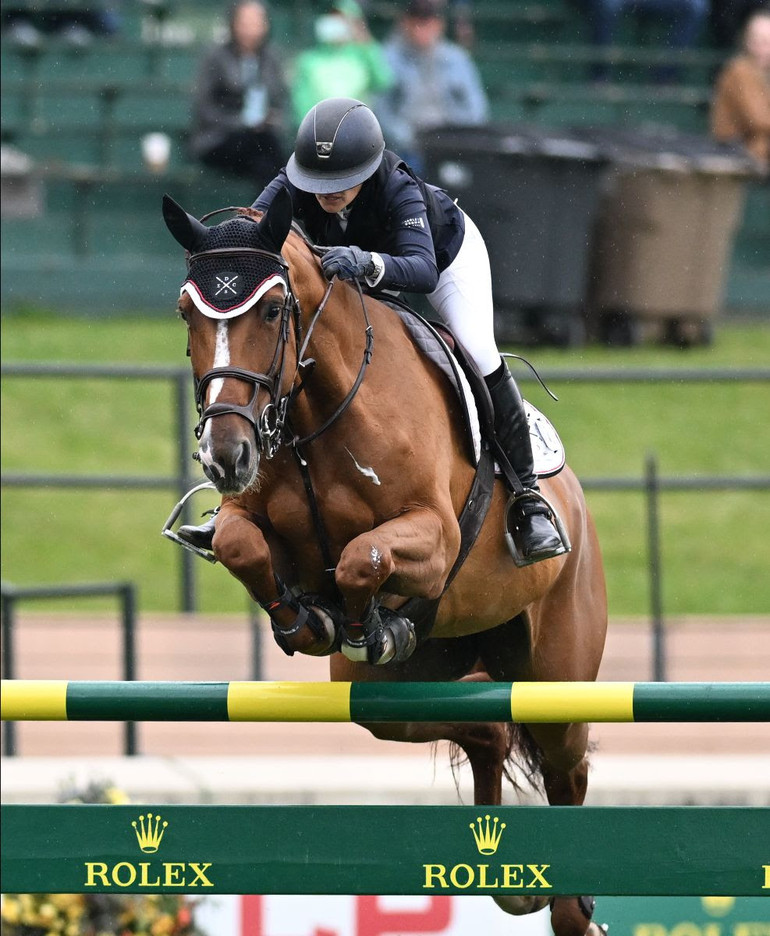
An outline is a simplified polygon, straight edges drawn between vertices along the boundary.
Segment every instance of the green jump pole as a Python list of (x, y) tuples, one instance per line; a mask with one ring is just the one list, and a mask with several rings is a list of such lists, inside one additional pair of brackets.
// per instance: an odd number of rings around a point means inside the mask
[(487, 721), (533, 723), (604, 722), (770, 722), (770, 682), (721, 683), (587, 682), (509, 682), (487, 683), (439, 682), (380, 683), (344, 682), (159, 682), (5, 680), (2, 685), (2, 720), (22, 720), (305, 722)]

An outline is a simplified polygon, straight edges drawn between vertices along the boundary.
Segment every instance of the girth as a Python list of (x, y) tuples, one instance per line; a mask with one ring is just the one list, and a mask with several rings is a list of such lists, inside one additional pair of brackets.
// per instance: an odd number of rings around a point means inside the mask
[(460, 548), (440, 596), (433, 599), (418, 597), (410, 598), (397, 612), (412, 621), (415, 626), (418, 645), (427, 637), (434, 624), (441, 600), (459, 571), (476, 541), (486, 518), (491, 503), (495, 479), (495, 459), (490, 447), (484, 443), (468, 497), (458, 519), (461, 536)]

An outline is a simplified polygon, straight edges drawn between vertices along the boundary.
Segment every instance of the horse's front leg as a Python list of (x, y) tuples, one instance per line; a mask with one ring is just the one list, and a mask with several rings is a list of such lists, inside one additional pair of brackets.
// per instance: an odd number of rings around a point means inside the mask
[(389, 593), (409, 597), (438, 598), (441, 594), (449, 571), (459, 549), (461, 532), (451, 511), (444, 516), (435, 509), (421, 507), (407, 510), (402, 514), (353, 539), (342, 552), (335, 571), (336, 583), (344, 602), (344, 609), (348, 622), (343, 629), (342, 651), (349, 659), (377, 664), (407, 659), (417, 646), (412, 623), (395, 612), (381, 606), (374, 599), (383, 586)]
[(280, 647), (291, 656), (295, 651), (310, 655), (325, 655), (337, 648), (337, 627), (331, 618), (319, 609), (311, 609), (302, 605), (276, 577), (270, 549), (263, 533), (251, 518), (249, 512), (231, 502), (226, 502), (219, 511), (212, 546), (214, 555), (236, 579), (242, 583), (252, 598), (263, 607), (270, 617), (275, 638)]

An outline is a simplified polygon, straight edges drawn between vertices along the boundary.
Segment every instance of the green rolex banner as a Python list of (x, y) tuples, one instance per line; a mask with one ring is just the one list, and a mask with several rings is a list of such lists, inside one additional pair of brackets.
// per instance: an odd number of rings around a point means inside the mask
[(719, 895), (770, 896), (770, 809), (727, 807), (569, 807), (205, 806), (3, 805), (2, 810), (2, 879), (4, 892), (252, 894), (486, 894)]

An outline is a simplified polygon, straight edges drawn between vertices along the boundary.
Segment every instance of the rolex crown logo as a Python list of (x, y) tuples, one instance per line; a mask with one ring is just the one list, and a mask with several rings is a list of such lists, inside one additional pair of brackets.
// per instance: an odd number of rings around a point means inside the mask
[(478, 817), (475, 823), (471, 823), (470, 825), (479, 853), (485, 855), (492, 855), (497, 851), (506, 823), (500, 823), (498, 817), (495, 817), (490, 825), (490, 815), (486, 815), (484, 818)]
[(157, 852), (166, 829), (168, 822), (162, 820), (160, 816), (149, 813), (146, 815), (140, 815), (138, 821), (132, 821), (132, 825), (134, 829), (140, 849), (145, 853), (153, 853)]

